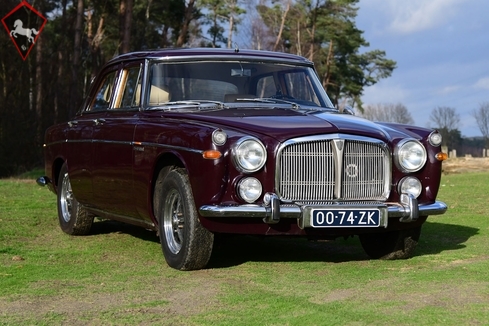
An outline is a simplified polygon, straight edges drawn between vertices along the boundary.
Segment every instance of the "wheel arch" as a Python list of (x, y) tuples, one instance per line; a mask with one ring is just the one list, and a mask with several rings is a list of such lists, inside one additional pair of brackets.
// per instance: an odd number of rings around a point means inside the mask
[(58, 159), (54, 160), (52, 167), (52, 178), (54, 187), (56, 191), (57, 192), (59, 180), (59, 175), (62, 167), (66, 160), (65, 160), (61, 158), (56, 158)]
[(186, 167), (182, 159), (176, 154), (171, 152), (167, 152), (162, 154), (156, 161), (153, 171), (151, 183), (151, 189), (149, 201), (151, 206), (151, 212), (152, 218), (156, 226), (159, 222), (157, 218), (154, 213), (154, 198), (155, 190), (157, 179), (160, 173), (163, 169), (168, 168), (168, 172), (174, 168), (186, 168)]

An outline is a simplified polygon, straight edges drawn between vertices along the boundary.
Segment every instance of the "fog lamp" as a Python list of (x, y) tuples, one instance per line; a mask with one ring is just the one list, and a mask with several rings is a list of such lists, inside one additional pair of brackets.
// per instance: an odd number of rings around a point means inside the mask
[(262, 194), (262, 186), (259, 180), (253, 177), (248, 177), (243, 179), (239, 182), (237, 187), (240, 198), (249, 203), (255, 202)]
[(404, 177), (399, 183), (399, 193), (401, 193), (410, 194), (416, 198), (421, 194), (422, 189), (422, 185), (420, 181), (417, 178), (413, 177)]

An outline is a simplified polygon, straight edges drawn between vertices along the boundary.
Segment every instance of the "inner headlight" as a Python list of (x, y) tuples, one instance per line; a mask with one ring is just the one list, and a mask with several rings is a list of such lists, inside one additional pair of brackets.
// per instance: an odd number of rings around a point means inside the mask
[(238, 141), (234, 149), (234, 161), (237, 169), (243, 172), (248, 173), (255, 172), (262, 168), (266, 162), (267, 156), (266, 151), (264, 146), (261, 142), (254, 138), (250, 137), (244, 137)]
[(426, 162), (427, 156), (426, 149), (419, 141), (410, 139), (402, 141), (398, 144), (396, 152), (396, 162), (399, 168), (404, 172), (414, 172), (418, 171), (423, 167)]
[(262, 186), (260, 182), (260, 181), (255, 178), (251, 177), (249, 177), (241, 180), (238, 184), (238, 191), (240, 198), (249, 203), (251, 203), (255, 201), (261, 196), (262, 192)]
[(399, 193), (404, 193), (413, 195), (416, 199), (421, 193), (422, 189), (422, 185), (420, 181), (417, 178), (413, 177), (404, 177), (399, 183)]

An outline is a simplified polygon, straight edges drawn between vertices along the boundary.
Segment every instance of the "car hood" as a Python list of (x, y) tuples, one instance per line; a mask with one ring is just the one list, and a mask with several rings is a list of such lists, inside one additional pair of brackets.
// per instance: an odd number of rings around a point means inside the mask
[(382, 125), (356, 116), (328, 111), (296, 111), (288, 109), (260, 110), (229, 109), (196, 114), (190, 114), (189, 118), (218, 125), (222, 127), (230, 127), (252, 133), (266, 135), (274, 138), (281, 142), (291, 138), (298, 137), (322, 134), (340, 133), (372, 137), (378, 139), (388, 142), (395, 138), (414, 137), (406, 130), (400, 130), (391, 126)]

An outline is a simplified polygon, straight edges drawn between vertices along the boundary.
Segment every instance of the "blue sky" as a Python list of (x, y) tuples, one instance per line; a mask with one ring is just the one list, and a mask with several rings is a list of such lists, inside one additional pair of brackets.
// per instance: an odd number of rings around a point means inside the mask
[(370, 44), (369, 50), (378, 49), (386, 51), (386, 57), (397, 62), (397, 67), (390, 78), (382, 80), (374, 86), (366, 88), (362, 100), (365, 104), (388, 103), (403, 103), (410, 112), (417, 125), (425, 127), (432, 125), (429, 119), (431, 111), (438, 106), (446, 106), (454, 108), (460, 116), (459, 129), (464, 137), (482, 136), (472, 113), (481, 103), (489, 101), (489, 1), (485, 0), (360, 0), (358, 5), (359, 9), (356, 22), (359, 29), (364, 31), (364, 37)]

